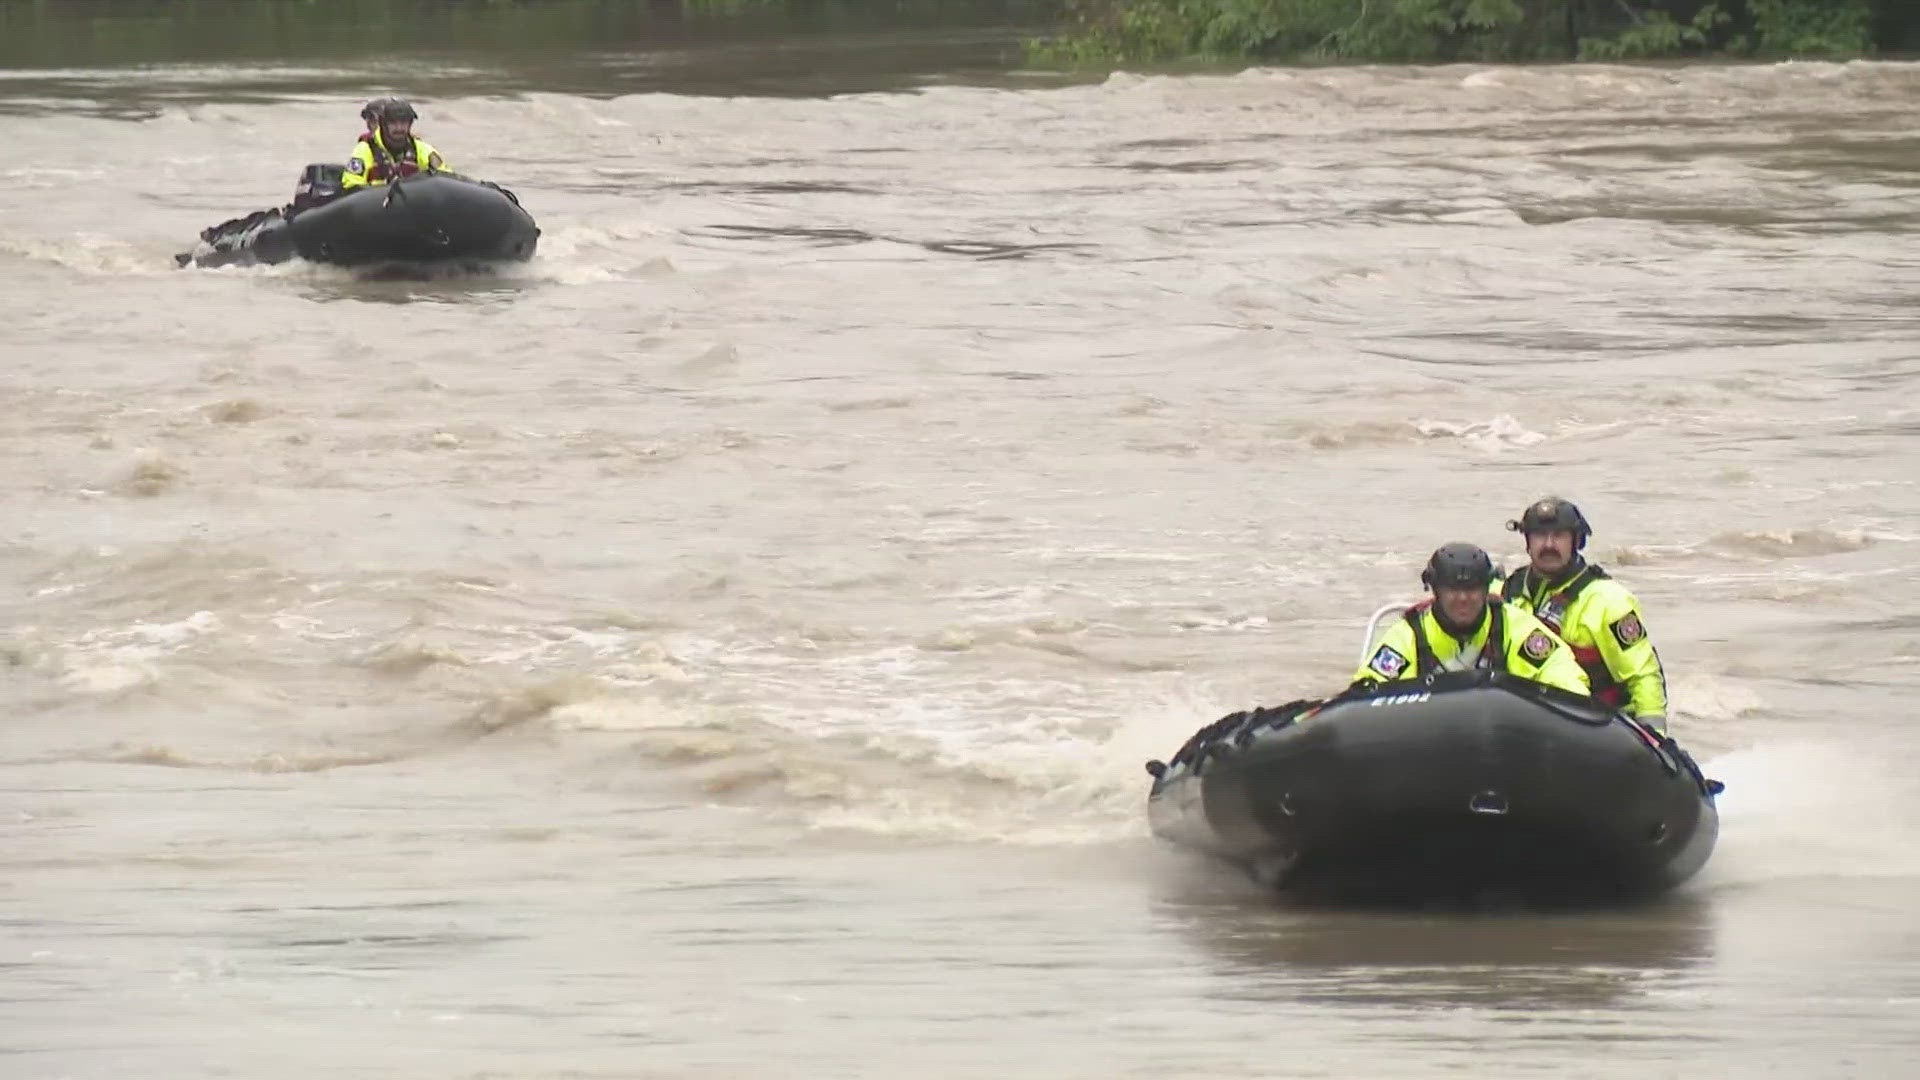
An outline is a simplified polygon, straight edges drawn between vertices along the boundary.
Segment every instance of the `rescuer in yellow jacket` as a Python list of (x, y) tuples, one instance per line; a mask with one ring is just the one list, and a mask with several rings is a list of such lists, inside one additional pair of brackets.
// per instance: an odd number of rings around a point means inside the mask
[(421, 172), (450, 172), (439, 153), (429, 143), (412, 135), (412, 124), (417, 118), (416, 109), (404, 99), (382, 98), (368, 102), (361, 114), (368, 126), (349, 156), (342, 181), (342, 190), (351, 191), (364, 186), (385, 184), (395, 177), (405, 177)]
[(1589, 524), (1575, 504), (1551, 495), (1530, 504), (1519, 519), (1507, 522), (1508, 528), (1523, 535), (1530, 563), (1508, 577), (1501, 591), (1507, 602), (1526, 608), (1567, 643), (1592, 687), (1594, 697), (1611, 707), (1623, 710), (1648, 727), (1664, 733), (1668, 708), (1663, 666), (1647, 634), (1638, 603), (1630, 591), (1581, 554), (1592, 532)]
[(1422, 678), (1435, 672), (1486, 669), (1504, 672), (1584, 696), (1590, 692), (1587, 680), (1567, 645), (1528, 612), (1489, 594), (1495, 571), (1488, 553), (1473, 544), (1453, 543), (1435, 550), (1420, 578), (1433, 593), (1433, 603), (1415, 607), (1387, 630), (1355, 677), (1355, 685), (1370, 685)]

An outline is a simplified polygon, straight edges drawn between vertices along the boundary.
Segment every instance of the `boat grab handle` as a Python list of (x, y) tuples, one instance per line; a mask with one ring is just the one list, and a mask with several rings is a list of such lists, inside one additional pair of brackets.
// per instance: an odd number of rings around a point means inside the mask
[(1358, 663), (1364, 665), (1369, 662), (1377, 640), (1380, 625), (1383, 618), (1390, 615), (1398, 617), (1417, 601), (1404, 601), (1385, 605), (1375, 610), (1369, 618), (1365, 628)]

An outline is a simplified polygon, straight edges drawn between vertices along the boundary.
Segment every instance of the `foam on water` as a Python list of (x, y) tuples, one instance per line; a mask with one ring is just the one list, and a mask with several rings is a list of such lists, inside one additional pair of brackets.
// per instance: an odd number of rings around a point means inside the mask
[(1920, 822), (1920, 788), (1913, 742), (1887, 744), (1866, 738), (1807, 741), (1783, 738), (1702, 761), (1704, 771), (1728, 784), (1719, 801), (1722, 825), (1721, 843), (1698, 884), (1708, 891), (1760, 888), (1773, 881), (1823, 880), (1837, 890), (1853, 879), (1920, 879), (1920, 854), (1911, 839)]

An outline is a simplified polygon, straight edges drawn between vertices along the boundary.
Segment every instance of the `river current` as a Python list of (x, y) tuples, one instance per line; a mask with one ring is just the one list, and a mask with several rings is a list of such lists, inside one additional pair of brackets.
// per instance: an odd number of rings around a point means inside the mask
[[(1920, 675), (1920, 307), (1920, 66), (1899, 63), (1294, 69), (1064, 80), (940, 76), (857, 92), (574, 85), (489, 92), (480, 62), (440, 57), (409, 70), (246, 66), (0, 72), (0, 506), (0, 1076), (950, 1077), (1907, 1076), (1920, 1050)], [(1726, 786), (1720, 849), (1696, 881), (1654, 906), (1576, 913), (1298, 911), (1147, 834), (1143, 764), (1226, 711), (1335, 690), (1351, 675), (1367, 612), (1413, 594), (1431, 548), (1470, 539), (1518, 565), (1506, 520), (1549, 492), (1577, 500), (1596, 527), (1591, 554), (1638, 594), (1671, 680), (1675, 732)], [(286, 200), (303, 163), (344, 158), (368, 94), (414, 93), (421, 131), (459, 169), (513, 187), (545, 231), (535, 260), (502, 273), (392, 280), (314, 266), (176, 271), (199, 228)]]

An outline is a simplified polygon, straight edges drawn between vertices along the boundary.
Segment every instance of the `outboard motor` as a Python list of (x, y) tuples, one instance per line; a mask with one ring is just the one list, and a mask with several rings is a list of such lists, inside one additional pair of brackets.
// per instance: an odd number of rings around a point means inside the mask
[(344, 165), (329, 163), (315, 163), (305, 167), (297, 184), (291, 210), (297, 212), (319, 206), (339, 196), (343, 189)]

